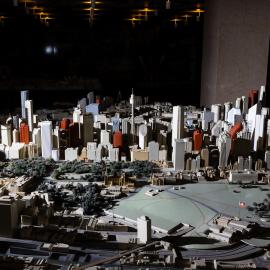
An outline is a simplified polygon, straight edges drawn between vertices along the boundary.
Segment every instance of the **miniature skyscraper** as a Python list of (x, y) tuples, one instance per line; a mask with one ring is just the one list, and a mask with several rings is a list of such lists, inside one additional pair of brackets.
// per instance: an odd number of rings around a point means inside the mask
[(25, 101), (29, 99), (29, 91), (27, 90), (23, 91), (21, 91), (21, 110), (22, 118), (26, 118), (27, 117), (25, 105)]
[(51, 153), (53, 148), (52, 133), (52, 122), (50, 121), (42, 121), (44, 122), (40, 122), (41, 132), (41, 141), (42, 157), (46, 159), (47, 158), (51, 158)]
[(150, 241), (151, 239), (151, 220), (146, 216), (142, 216), (138, 218), (137, 219), (137, 237), (139, 241), (139, 242), (144, 244)]
[(25, 107), (27, 119), (28, 124), (29, 128), (29, 131), (32, 132), (33, 130), (33, 101), (31, 100), (26, 100), (25, 103)]
[(135, 134), (134, 119), (134, 97), (133, 90), (132, 88), (132, 93), (130, 99), (130, 104), (132, 105), (131, 112), (131, 134), (133, 135)]
[(172, 145), (173, 149), (172, 160), (174, 163), (174, 159), (176, 155), (175, 150), (175, 140), (178, 140), (184, 137), (184, 107), (180, 106), (174, 106), (173, 109), (172, 128)]

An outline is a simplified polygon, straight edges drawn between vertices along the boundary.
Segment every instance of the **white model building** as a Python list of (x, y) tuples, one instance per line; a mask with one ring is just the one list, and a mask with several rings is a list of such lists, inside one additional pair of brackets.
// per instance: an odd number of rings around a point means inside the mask
[(151, 239), (151, 220), (146, 216), (142, 216), (138, 218), (137, 219), (137, 237), (139, 241), (139, 243), (145, 244), (148, 243)]
[(25, 103), (26, 99), (27, 101), (29, 96), (29, 91), (27, 90), (23, 91), (21, 91), (21, 112), (22, 118), (24, 118), (25, 119), (27, 115), (26, 112)]
[(264, 135), (265, 119), (265, 115), (259, 114), (257, 114), (255, 118), (255, 127), (254, 142), (253, 151), (262, 150), (262, 147), (264, 139)]
[(175, 140), (175, 145), (173, 153), (173, 156), (174, 170), (184, 170), (185, 168), (185, 142), (181, 139), (179, 140)]
[(14, 143), (10, 146), (9, 151), (9, 159), (24, 159), (25, 157), (26, 152), (25, 145), (24, 143)]
[(109, 132), (105, 130), (101, 130), (100, 135), (100, 144), (102, 145), (106, 145), (110, 144), (110, 134)]
[(135, 100), (133, 92), (133, 88), (132, 91), (132, 93), (130, 98), (131, 110), (131, 134), (134, 135), (135, 133), (135, 129), (134, 114), (134, 110)]
[(241, 184), (252, 184), (250, 183), (256, 184), (258, 181), (258, 173), (254, 171), (243, 171), (237, 170), (239, 171), (230, 171), (228, 180), (229, 180), (230, 183)]
[(270, 151), (266, 151), (265, 154), (265, 159), (266, 167), (269, 171), (270, 167)]
[(38, 145), (39, 149), (41, 146), (41, 128), (34, 128), (32, 134), (32, 141), (33, 143)]
[(93, 161), (97, 160), (96, 159), (96, 153), (97, 143), (95, 142), (88, 142), (87, 145), (87, 156), (88, 160)]
[(115, 148), (111, 147), (110, 149), (109, 147), (109, 158), (110, 162), (119, 161), (119, 148)]
[(184, 137), (184, 107), (182, 106), (174, 106), (173, 109), (172, 126), (172, 145), (174, 148), (174, 143), (176, 139), (180, 139)]
[(50, 121), (43, 121), (39, 123), (39, 124), (41, 128), (41, 143), (42, 157), (46, 159), (49, 158), (51, 158), (53, 146), (52, 135), (52, 122)]
[(208, 111), (205, 107), (204, 110), (201, 114), (202, 128), (204, 131), (208, 130), (209, 126), (209, 123), (213, 121), (214, 121), (214, 113), (210, 111)]
[(224, 105), (224, 121), (227, 121), (228, 117), (228, 113), (232, 106), (232, 103), (230, 102), (225, 102)]
[(52, 134), (53, 138), (53, 148), (59, 149), (60, 143), (60, 133), (59, 126), (56, 126), (53, 130), (53, 136)]
[(29, 127), (29, 131), (32, 132), (33, 130), (33, 101), (31, 100), (26, 100), (25, 103), (25, 107), (27, 119), (27, 122)]
[(65, 160), (68, 161), (72, 161), (77, 160), (78, 156), (78, 148), (66, 148), (65, 151)]
[(242, 111), (238, 108), (233, 108), (231, 109), (230, 109), (228, 113), (227, 122), (228, 122), (233, 125), (235, 125), (237, 123), (242, 122), (243, 118), (241, 112)]
[(159, 159), (159, 144), (157, 142), (153, 141), (151, 141), (151, 143), (150, 141), (148, 145), (149, 153), (149, 161), (158, 161)]
[(121, 124), (122, 130), (122, 134), (128, 134), (129, 126), (129, 120), (125, 118), (123, 120), (122, 118)]
[(12, 142), (12, 133), (11, 128), (12, 127), (8, 126), (1, 125), (1, 134), (2, 144), (6, 145), (7, 146), (11, 146)]
[(248, 98), (246, 96), (242, 96), (242, 114), (247, 114), (248, 112)]
[(214, 119), (213, 119), (215, 123), (219, 121), (221, 118), (221, 104), (213, 104), (211, 107), (211, 111), (214, 115)]
[(59, 162), (59, 157), (60, 153), (59, 155), (59, 149), (53, 149), (52, 152), (52, 159), (57, 162), (58, 160)]
[(31, 142), (27, 145), (25, 145), (26, 150), (27, 148), (28, 157), (29, 159), (33, 158), (37, 158), (39, 155), (39, 149), (37, 145)]
[(139, 146), (141, 149), (145, 149), (147, 145), (147, 126), (144, 124), (143, 124), (139, 126)]
[(16, 143), (20, 141), (20, 137), (19, 132), (17, 129), (14, 129), (12, 132), (12, 140), (15, 144)]
[(219, 167), (224, 168), (228, 165), (228, 160), (231, 148), (231, 139), (229, 136), (226, 132), (224, 132), (219, 135), (217, 144), (219, 151)]

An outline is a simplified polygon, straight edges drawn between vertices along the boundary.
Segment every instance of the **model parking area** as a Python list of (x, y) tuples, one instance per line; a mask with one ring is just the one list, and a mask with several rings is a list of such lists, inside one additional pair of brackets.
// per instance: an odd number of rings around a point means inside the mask
[[(268, 198), (269, 190), (260, 186), (255, 186), (248, 188), (244, 188), (237, 185), (230, 185), (223, 183), (205, 183), (201, 184), (188, 184), (179, 186), (149, 187), (144, 187), (135, 195), (127, 199), (120, 201), (118, 205), (109, 211), (118, 216), (136, 221), (141, 215), (145, 215), (151, 218), (153, 226), (167, 232), (181, 223), (187, 225), (193, 226), (199, 232), (203, 232), (206, 224), (216, 216), (220, 214), (235, 217), (240, 217), (241, 219), (261, 223), (260, 218), (252, 212), (248, 210), (248, 206), (252, 207), (254, 202), (258, 204)], [(245, 202), (245, 208), (239, 208), (239, 202)], [(148, 194), (151, 189), (159, 192), (153, 192), (153, 196)]]

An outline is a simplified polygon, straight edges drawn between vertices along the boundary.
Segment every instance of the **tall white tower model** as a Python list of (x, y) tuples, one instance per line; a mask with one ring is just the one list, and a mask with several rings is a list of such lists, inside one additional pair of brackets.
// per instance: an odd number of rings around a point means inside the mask
[(212, 105), (211, 106), (211, 112), (215, 113), (214, 114), (214, 121), (215, 123), (219, 121), (220, 120), (221, 112), (221, 104), (214, 104)]
[(41, 143), (42, 157), (45, 158), (51, 158), (52, 151), (53, 147), (52, 134), (52, 122), (50, 121), (43, 121), (39, 123), (39, 124), (41, 128)]
[(33, 101), (31, 100), (26, 100), (25, 103), (25, 107), (27, 114), (27, 120), (29, 128), (29, 131), (32, 132), (33, 130)]
[(223, 132), (219, 135), (218, 139), (217, 144), (219, 151), (219, 167), (221, 168), (225, 168), (228, 164), (228, 160), (231, 148), (231, 139), (229, 135), (225, 132)]
[(151, 240), (151, 220), (146, 216), (142, 216), (138, 218), (137, 219), (137, 237), (140, 243), (141, 243), (145, 244)]
[(26, 114), (25, 101), (29, 99), (29, 94), (28, 90), (24, 90), (26, 91), (21, 91), (21, 110), (22, 118), (26, 118)]
[(77, 107), (78, 108), (74, 108), (73, 115), (73, 121), (74, 123), (78, 123), (79, 134), (79, 138), (81, 138), (81, 124), (80, 126), (81, 118), (81, 109)]
[(135, 134), (135, 130), (134, 117), (134, 97), (133, 90), (132, 88), (132, 93), (130, 99), (130, 103), (132, 106), (132, 112), (131, 112), (132, 114), (131, 117), (132, 115), (131, 120), (131, 134), (133, 135)]
[(1, 132), (2, 144), (6, 145), (7, 146), (11, 146), (12, 142), (12, 133), (11, 128), (8, 124), (8, 126), (1, 125)]
[(184, 137), (184, 107), (182, 106), (174, 106), (173, 109), (172, 127), (172, 146), (174, 146), (174, 143), (176, 139), (180, 139)]
[(147, 145), (147, 126), (144, 124), (143, 124), (139, 126), (139, 146), (141, 149), (145, 149)]
[(183, 139), (177, 140), (176, 138), (174, 145), (173, 152), (173, 156), (174, 170), (184, 170), (185, 168), (185, 141)]
[(172, 160), (174, 163), (175, 159), (174, 159), (177, 154), (176, 152), (175, 141), (180, 139), (184, 137), (184, 107), (182, 106), (174, 106), (173, 109), (172, 128), (172, 145), (173, 149), (172, 156)]
[(231, 102), (228, 102), (224, 103), (224, 121), (227, 121), (228, 116), (228, 112), (229, 112), (232, 106), (232, 103)]

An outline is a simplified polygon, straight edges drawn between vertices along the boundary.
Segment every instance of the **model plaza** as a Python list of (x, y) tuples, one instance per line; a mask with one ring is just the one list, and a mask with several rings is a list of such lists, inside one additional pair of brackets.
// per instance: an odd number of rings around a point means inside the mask
[[(149, 216), (152, 222), (152, 226), (156, 232), (163, 233), (174, 232), (179, 229), (180, 225), (193, 227), (194, 231), (189, 234), (204, 237), (208, 227), (216, 216), (223, 215), (233, 217), (238, 217), (242, 220), (261, 223), (260, 218), (251, 214), (246, 208), (239, 208), (239, 202), (243, 201), (248, 205), (252, 205), (258, 198), (262, 201), (268, 198), (269, 190), (263, 190), (259, 188), (247, 189), (237, 186), (214, 182), (216, 183), (208, 183), (186, 184), (178, 186), (157, 186), (145, 187), (136, 194), (127, 199), (122, 200), (114, 209), (108, 211), (107, 213), (124, 220), (134, 223), (139, 215)], [(154, 195), (149, 195), (151, 190), (157, 193)]]

